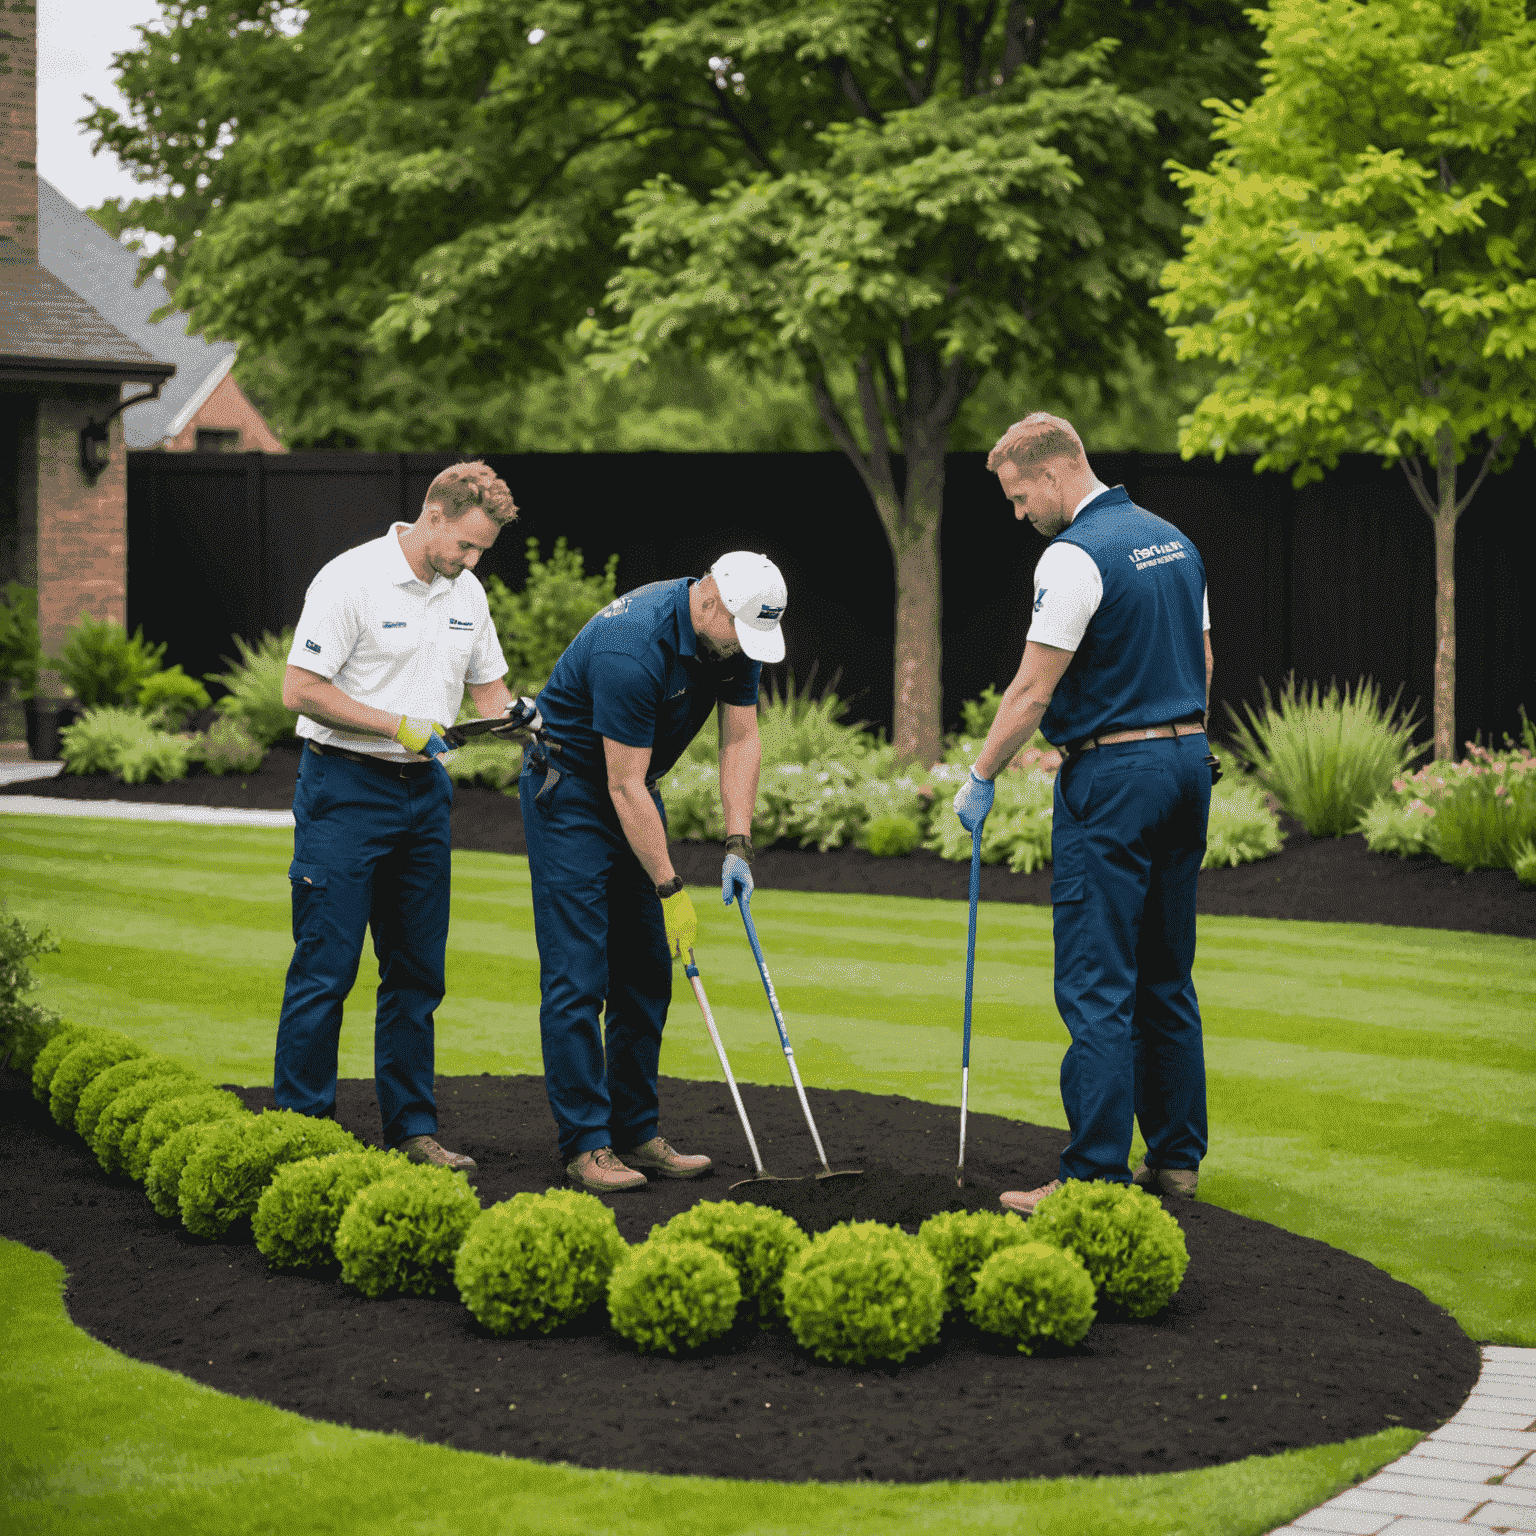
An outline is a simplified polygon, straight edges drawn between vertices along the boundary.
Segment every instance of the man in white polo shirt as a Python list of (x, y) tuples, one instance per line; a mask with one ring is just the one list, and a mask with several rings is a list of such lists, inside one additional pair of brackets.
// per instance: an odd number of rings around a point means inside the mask
[(475, 1172), (473, 1160), (438, 1144), (434, 1089), (434, 1013), (445, 992), (444, 964), (449, 917), (451, 779), (437, 758), (447, 749), (440, 732), (457, 718), (466, 686), (481, 717), (504, 715), (514, 702), (503, 681), (507, 668), (474, 567), (517, 510), (507, 486), (482, 462), (454, 464), (433, 479), (418, 520), (346, 552), (323, 567), (309, 588), (284, 677), (283, 703), (301, 712), (296, 733), (305, 740), (295, 798), (295, 854), (290, 869), (295, 950), (287, 975), (275, 1053), (276, 1106), (322, 1117), (334, 1113), (341, 1010), (357, 973), (365, 932), (371, 929), (379, 967), (375, 1043), (376, 1086), (385, 1142), (417, 1160)]

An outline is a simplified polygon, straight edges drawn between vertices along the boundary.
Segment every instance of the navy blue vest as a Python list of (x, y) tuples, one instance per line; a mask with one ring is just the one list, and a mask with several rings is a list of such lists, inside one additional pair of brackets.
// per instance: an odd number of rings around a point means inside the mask
[(1077, 545), (1095, 561), (1103, 579), (1103, 598), (1074, 657), (1060, 681), (1042, 723), (1043, 734), (1056, 745), (1111, 731), (1164, 724), (1198, 713), (1206, 707), (1202, 608), (1206, 582), (1203, 562), (1192, 542), (1174, 526), (1134, 504), (1123, 487), (1115, 487), (1092, 500), (1053, 541)]

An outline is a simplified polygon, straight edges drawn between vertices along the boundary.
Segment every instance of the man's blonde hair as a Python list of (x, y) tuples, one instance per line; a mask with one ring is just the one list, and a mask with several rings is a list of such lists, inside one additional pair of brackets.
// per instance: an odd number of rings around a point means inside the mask
[(487, 464), (477, 459), (457, 463), (440, 472), (429, 485), (422, 507), (437, 505), (449, 521), (463, 517), (472, 507), (479, 507), (499, 528), (516, 519), (518, 510), (509, 489)]
[(987, 469), (994, 473), (1005, 459), (1023, 471), (1031, 470), (1051, 460), (1066, 459), (1086, 465), (1086, 453), (1080, 438), (1069, 421), (1045, 412), (1034, 412), (1010, 426), (994, 446), (987, 458)]

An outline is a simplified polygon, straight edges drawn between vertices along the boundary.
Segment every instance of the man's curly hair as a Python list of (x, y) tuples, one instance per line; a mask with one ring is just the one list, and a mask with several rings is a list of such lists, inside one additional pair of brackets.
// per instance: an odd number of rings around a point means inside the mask
[(516, 519), (518, 510), (508, 487), (483, 460), (471, 460), (457, 463), (440, 472), (431, 483), (424, 498), (423, 509), (436, 504), (450, 522), (459, 519), (472, 508), (480, 508), (499, 528)]
[(987, 469), (995, 473), (1002, 462), (1009, 461), (1022, 471), (1032, 470), (1044, 462), (1063, 458), (1086, 463), (1086, 454), (1080, 438), (1069, 421), (1045, 412), (1034, 412), (1009, 427), (990, 452), (987, 461)]

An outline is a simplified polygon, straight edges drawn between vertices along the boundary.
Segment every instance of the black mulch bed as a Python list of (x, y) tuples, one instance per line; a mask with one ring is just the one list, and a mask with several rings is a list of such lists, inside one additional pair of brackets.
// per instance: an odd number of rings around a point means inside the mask
[[(1358, 1257), (1207, 1204), (1175, 1202), (1192, 1260), (1182, 1289), (1165, 1313), (1145, 1322), (1101, 1319), (1077, 1348), (1028, 1357), (960, 1328), (898, 1368), (826, 1366), (777, 1333), (732, 1338), (692, 1359), (643, 1358), (593, 1316), (549, 1339), (489, 1337), (454, 1297), (365, 1301), (332, 1277), (269, 1273), (246, 1232), (209, 1244), (156, 1217), (137, 1185), (101, 1175), (78, 1139), (61, 1137), (12, 1072), (0, 1073), (0, 1224), (7, 1235), (54, 1254), (67, 1266), (69, 1315), (102, 1342), (220, 1389), (322, 1419), (475, 1450), (601, 1468), (791, 1481), (987, 1479), (1166, 1472), (1349, 1439), (1395, 1425), (1430, 1430), (1459, 1408), (1478, 1374), (1478, 1351), (1446, 1312)], [(899, 1098), (811, 1090), (833, 1164), (866, 1168), (864, 1179), (757, 1187), (759, 1194), (815, 1230), (852, 1216), (914, 1225), (925, 1214), (954, 1204), (955, 1111)], [(442, 1138), (479, 1159), (484, 1203), (560, 1180), (541, 1078), (440, 1078)], [(716, 1175), (611, 1198), (622, 1232), (631, 1241), (696, 1200), (726, 1198), (728, 1183), (748, 1173), (743, 1138), (722, 1086), (663, 1079), (664, 1127), (679, 1145), (717, 1158)], [(981, 1114), (971, 1128), (966, 1206), (993, 1208), (999, 1188), (1037, 1185), (1052, 1174), (1064, 1133)], [(791, 1090), (748, 1086), (744, 1092), (770, 1168), (806, 1173), (811, 1149)], [(379, 1124), (371, 1084), (343, 1082), (338, 1118), (372, 1140)], [(269, 1091), (239, 1089), (253, 1109), (271, 1103)]]
[[(1205, 871), (1200, 878), (1198, 911), (1208, 914), (1431, 927), (1536, 938), (1536, 889), (1521, 888), (1511, 870), (1486, 870), (1462, 874), (1428, 856), (1405, 859), (1371, 853), (1360, 836), (1313, 840), (1298, 823), (1283, 819), (1287, 840), (1279, 856), (1236, 868)], [(755, 881), (764, 888), (967, 899), (969, 866), (920, 849), (905, 858), (881, 859), (853, 847), (825, 853), (782, 846), (759, 851), (754, 867)], [(4, 788), (0, 793), (260, 809), (291, 809), (298, 753), (281, 747), (270, 752), (258, 772), (247, 777), (195, 775), (170, 784), (124, 785), (107, 776), (63, 776)], [(451, 817), (456, 848), (523, 855), (526, 849), (517, 798), (482, 788), (459, 788)], [(1020, 876), (1000, 865), (982, 869), (982, 899), (1049, 905), (1050, 870)], [(713, 845), (674, 844), (673, 863), (689, 882), (717, 882), (722, 855)]]

